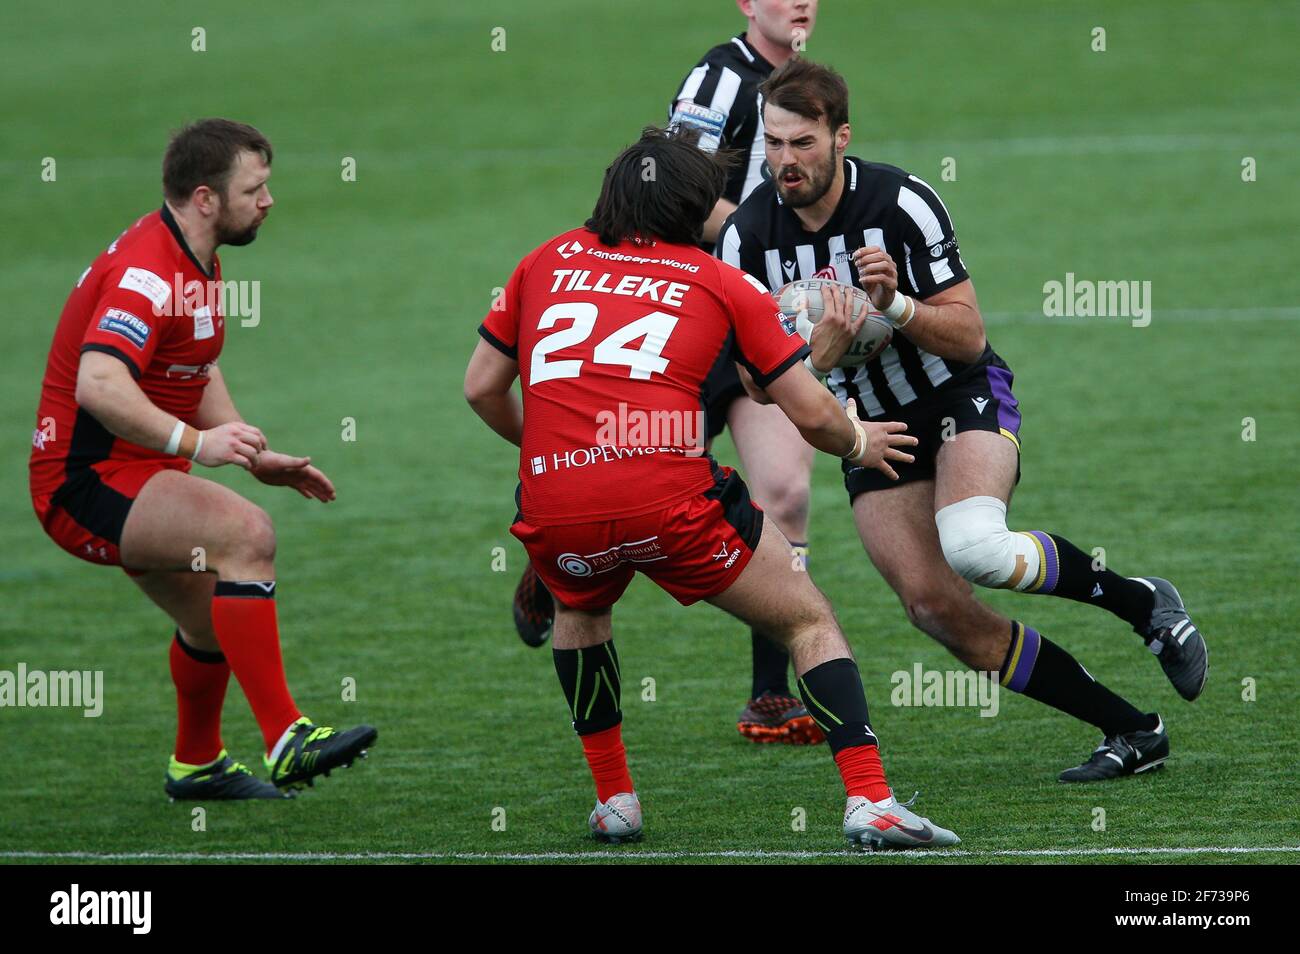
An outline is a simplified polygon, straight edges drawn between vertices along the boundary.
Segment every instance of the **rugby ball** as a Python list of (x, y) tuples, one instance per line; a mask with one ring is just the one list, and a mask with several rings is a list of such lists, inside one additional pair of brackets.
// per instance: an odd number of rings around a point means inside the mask
[(866, 292), (854, 286), (828, 279), (806, 279), (788, 283), (773, 293), (782, 314), (795, 320), (797, 331), (805, 341), (810, 341), (812, 327), (824, 316), (822, 290), (829, 286), (838, 286), (849, 289), (853, 319), (861, 318), (865, 310), (867, 317), (858, 334), (838, 363), (838, 367), (856, 367), (864, 364), (881, 353), (892, 338), (893, 324), (873, 306)]

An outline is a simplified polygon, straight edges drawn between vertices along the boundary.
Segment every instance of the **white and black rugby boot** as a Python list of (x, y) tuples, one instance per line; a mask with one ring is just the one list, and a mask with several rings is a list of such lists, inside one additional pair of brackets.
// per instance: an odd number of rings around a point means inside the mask
[(1156, 724), (1153, 730), (1139, 730), (1106, 738), (1085, 763), (1062, 772), (1058, 779), (1063, 782), (1085, 782), (1102, 781), (1141, 773), (1158, 768), (1168, 759), (1170, 748), (1167, 730), (1158, 714), (1150, 713)]
[(1135, 632), (1142, 636), (1148, 648), (1157, 657), (1164, 672), (1178, 693), (1189, 702), (1194, 700), (1202, 693), (1208, 674), (1208, 652), (1204, 638), (1192, 621), (1177, 590), (1169, 581), (1154, 577), (1132, 578), (1152, 588), (1154, 605), (1150, 621), (1145, 628), (1135, 627)]
[(954, 833), (911, 811), (916, 795), (906, 803), (898, 802), (891, 792), (889, 799), (874, 802), (863, 796), (848, 797), (843, 822), (843, 834), (852, 845), (870, 850), (904, 849), (954, 846), (960, 843), (960, 838)]

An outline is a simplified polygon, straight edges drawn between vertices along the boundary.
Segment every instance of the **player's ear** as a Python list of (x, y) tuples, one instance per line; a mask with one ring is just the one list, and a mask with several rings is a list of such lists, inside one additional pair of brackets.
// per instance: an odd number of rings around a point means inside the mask
[(851, 139), (851, 124), (845, 123), (838, 128), (835, 134), (835, 141), (837, 150), (841, 153), (845, 152)]
[(199, 185), (191, 195), (190, 202), (197, 210), (204, 214), (214, 214), (220, 210), (220, 196), (207, 185)]

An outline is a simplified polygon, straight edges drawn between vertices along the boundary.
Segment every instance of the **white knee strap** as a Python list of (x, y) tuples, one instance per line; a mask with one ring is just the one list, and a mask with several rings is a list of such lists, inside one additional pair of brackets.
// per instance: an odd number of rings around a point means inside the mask
[(970, 582), (987, 587), (1025, 590), (1033, 584), (1038, 576), (1040, 561), (1038, 545), (1028, 534), (1009, 531), (1006, 524), (1006, 506), (999, 498), (988, 496), (974, 496), (941, 509), (936, 515), (936, 522), (945, 558), (955, 572)]

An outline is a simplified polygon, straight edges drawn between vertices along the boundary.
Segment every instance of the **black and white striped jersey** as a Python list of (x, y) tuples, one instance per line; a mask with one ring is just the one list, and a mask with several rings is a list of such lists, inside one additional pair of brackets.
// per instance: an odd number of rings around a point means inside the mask
[(720, 114), (722, 147), (736, 149), (743, 158), (731, 172), (723, 198), (737, 205), (764, 180), (763, 168), (765, 163), (761, 101), (758, 87), (776, 68), (746, 42), (743, 34), (711, 49), (686, 77), (669, 108), (671, 123), (681, 103), (692, 103)]
[[(882, 246), (898, 265), (899, 290), (922, 301), (968, 278), (949, 215), (937, 193), (927, 183), (894, 166), (845, 157), (845, 190), (833, 215), (818, 233), (806, 232), (793, 210), (784, 206), (771, 180), (761, 184), (724, 223), (715, 255), (766, 283), (772, 291), (796, 279), (828, 278), (861, 287), (850, 256), (860, 247)], [(973, 365), (942, 358), (917, 347), (900, 332), (879, 356), (858, 368), (836, 368), (826, 382), (842, 403), (855, 397), (864, 412), (874, 419), (930, 394), (990, 360), (994, 352), (989, 346)]]

